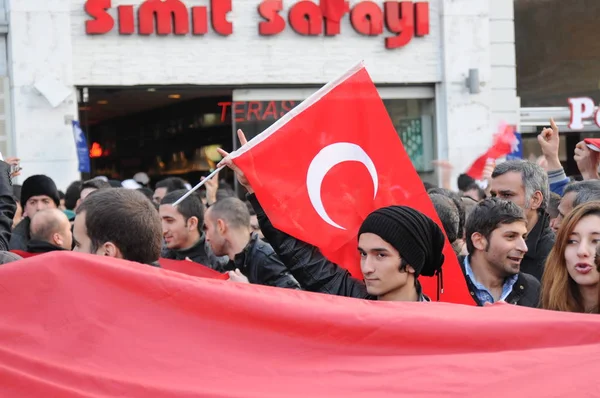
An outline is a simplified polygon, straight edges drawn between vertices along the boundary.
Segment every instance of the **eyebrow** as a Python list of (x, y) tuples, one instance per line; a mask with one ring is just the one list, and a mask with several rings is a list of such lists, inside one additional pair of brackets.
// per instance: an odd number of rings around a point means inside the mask
[[(373, 252), (379, 253), (377, 252), (389, 252), (389, 250), (385, 248), (373, 248), (368, 251)], [(367, 251), (360, 247), (358, 247), (358, 250), (365, 252)]]
[(514, 194), (515, 192), (511, 190), (502, 190), (498, 191), (499, 193), (504, 195), (509, 194)]

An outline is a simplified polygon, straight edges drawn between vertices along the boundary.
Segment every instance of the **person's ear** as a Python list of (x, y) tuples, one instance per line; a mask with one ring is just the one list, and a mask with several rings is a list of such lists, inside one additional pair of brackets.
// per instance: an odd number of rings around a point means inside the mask
[(227, 226), (223, 219), (218, 219), (217, 222), (217, 230), (218, 230), (220, 234), (224, 234), (226, 232), (227, 228)]
[(123, 258), (121, 253), (114, 243), (110, 242), (105, 242), (100, 248), (97, 253), (97, 254), (110, 257), (117, 258)]
[(474, 248), (481, 251), (486, 251), (488, 245), (488, 241), (487, 240), (481, 233), (477, 232), (476, 232), (471, 235), (471, 238)]
[(415, 270), (412, 266), (407, 264), (405, 268), (406, 272), (407, 272), (411, 274), (415, 274), (416, 271)]
[(63, 242), (62, 236), (58, 233), (54, 233), (52, 236), (52, 238), (54, 245), (58, 246), (62, 246)]
[(187, 226), (190, 231), (197, 230), (198, 228), (198, 218), (194, 216), (188, 219), (188, 224)]
[(536, 191), (530, 200), (530, 204), (529, 208), (533, 210), (536, 210), (540, 208), (544, 200), (543, 195), (540, 191)]

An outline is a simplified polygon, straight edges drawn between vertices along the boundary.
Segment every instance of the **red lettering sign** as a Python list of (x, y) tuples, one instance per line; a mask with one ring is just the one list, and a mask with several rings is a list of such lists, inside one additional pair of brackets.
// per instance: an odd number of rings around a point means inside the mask
[[(367, 0), (358, 2), (351, 10), (348, 3), (341, 0), (319, 0), (319, 3), (309, 0), (300, 0), (291, 6), (287, 17), (291, 28), (298, 34), (308, 36), (334, 36), (340, 34), (340, 19), (348, 12), (352, 27), (357, 33), (368, 36), (378, 36), (384, 34), (384, 27), (395, 36), (385, 38), (386, 48), (391, 49), (407, 45), (415, 36), (421, 37), (429, 34), (429, 2), (385, 1), (382, 9), (377, 3)], [(209, 17), (213, 32), (226, 36), (233, 34), (233, 24), (227, 20), (227, 16), (232, 10), (232, 0), (210, 0), (210, 15), (207, 6), (194, 6), (189, 8), (180, 0), (144, 0), (137, 9), (138, 35), (167, 35), (171, 34), (180, 35), (203, 35), (207, 33)], [(85, 23), (87, 33), (96, 35), (111, 32), (115, 25), (115, 20), (109, 12), (112, 6), (111, 0), (86, 0), (85, 11), (93, 18)], [(259, 35), (272, 36), (281, 33), (286, 27), (286, 20), (280, 13), (283, 9), (283, 0), (263, 0), (258, 6), (258, 13), (264, 20), (258, 23)], [(117, 7), (117, 13), (119, 33), (125, 35), (135, 34), (135, 14), (133, 5), (122, 5)]]
[[(386, 48), (391, 49), (407, 45), (414, 36), (421, 37), (429, 34), (429, 2), (397, 1), (384, 1), (383, 11), (377, 3), (368, 0), (357, 3), (350, 11), (350, 22), (355, 31), (363, 35), (376, 36), (383, 34), (384, 22), (388, 31), (396, 36), (385, 38)], [(288, 16), (290, 25), (295, 32), (302, 35), (317, 36), (323, 34), (323, 21), (325, 24), (325, 35), (332, 36), (340, 33), (339, 20), (333, 20), (323, 15), (321, 6), (309, 0), (303, 0), (296, 3), (290, 8)], [(259, 23), (259, 34), (269, 36), (281, 33), (285, 28), (285, 21), (279, 13), (283, 9), (281, 0), (264, 0), (258, 7), (259, 14), (265, 20)], [(350, 7), (346, 2), (341, 14), (347, 13)]]
[(294, 101), (259, 101), (239, 102), (219, 102), (218, 104), (221, 108), (221, 122), (232, 120), (232, 115), (236, 123), (263, 121), (267, 120), (272, 121), (277, 120), (282, 117), (298, 104)]
[[(191, 14), (182, 0), (145, 0), (138, 8), (138, 34), (143, 35), (150, 35), (156, 32), (159, 35), (187, 35), (191, 30), (193, 35), (202, 35), (208, 32), (208, 11), (206, 6), (197, 6), (191, 7)], [(86, 33), (91, 34), (106, 34), (114, 28), (115, 21), (108, 11), (112, 6), (111, 0), (86, 0), (85, 10), (93, 19), (86, 22)], [(212, 28), (217, 33), (225, 36), (233, 34), (233, 26), (227, 19), (227, 15), (232, 9), (232, 0), (210, 0), (210, 19)], [(134, 34), (134, 7), (130, 5), (117, 6), (118, 12), (119, 33), (125, 35)]]

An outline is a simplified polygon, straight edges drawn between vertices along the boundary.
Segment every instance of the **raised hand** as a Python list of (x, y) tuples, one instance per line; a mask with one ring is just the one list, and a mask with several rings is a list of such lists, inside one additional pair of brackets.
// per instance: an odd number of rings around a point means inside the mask
[(595, 151), (590, 149), (584, 141), (580, 141), (576, 146), (574, 153), (574, 158), (581, 173), (581, 174), (585, 180), (599, 179), (598, 170), (599, 163), (600, 159), (599, 153)]
[(550, 119), (551, 128), (544, 128), (537, 138), (544, 156), (547, 161), (548, 166), (548, 170), (557, 170), (562, 168), (559, 158), (559, 143), (560, 145), (559, 130), (554, 120), (555, 119)]
[[(233, 170), (239, 182), (250, 194), (254, 193), (254, 192), (248, 180), (242, 170), (237, 167), (229, 156), (229, 153), (219, 148), (218, 151), (223, 156), (223, 160), (219, 161), (218, 167), (226, 166)], [(247, 142), (246, 138), (242, 130), (238, 130), (237, 132), (241, 145), (244, 146)]]

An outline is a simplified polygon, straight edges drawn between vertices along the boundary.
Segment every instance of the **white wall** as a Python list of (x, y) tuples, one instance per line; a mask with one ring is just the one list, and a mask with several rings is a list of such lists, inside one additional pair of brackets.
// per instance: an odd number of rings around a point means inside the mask
[[(233, 24), (233, 34), (225, 38), (211, 31), (204, 36), (141, 36), (136, 34), (125, 36), (119, 35), (117, 26), (108, 34), (95, 36), (85, 35), (85, 21), (90, 17), (84, 12), (84, 0), (70, 0), (72, 17), (71, 24), (74, 60), (74, 80), (77, 85), (187, 84), (316, 83), (324, 83), (338, 76), (361, 60), (365, 61), (372, 78), (379, 83), (418, 83), (440, 81), (440, 73), (438, 55), (440, 44), (439, 13), (440, 0), (430, 0), (430, 35), (414, 39), (404, 48), (386, 49), (384, 40), (390, 33), (375, 37), (360, 36), (351, 26), (347, 15), (343, 18), (340, 35), (333, 37), (306, 37), (296, 34), (288, 24), (282, 34), (263, 38), (258, 33), (258, 26), (261, 19), (256, 8), (261, 0), (233, 0), (233, 9), (228, 18)], [(113, 0), (111, 14), (116, 21), (116, 5), (141, 4), (141, 0)], [(183, 0), (188, 6), (209, 4), (207, 0)], [(284, 0), (283, 17), (295, 1)], [(359, 0), (350, 0), (351, 6)]]
[[(11, 76), (11, 87), (13, 116), (12, 125), (14, 144), (16, 151), (15, 155), (20, 157), (23, 170), (22, 182), (27, 176), (35, 174), (45, 174), (52, 177), (60, 189), (65, 189), (69, 183), (79, 178), (74, 141), (70, 122), (66, 123), (65, 118), (76, 117), (77, 107), (72, 75), (72, 51), (70, 31), (70, 4), (59, 0), (10, 0), (8, 18), (10, 23), (9, 46), (9, 72)], [(71, 90), (72, 94), (67, 100), (55, 108), (33, 88), (36, 81), (47, 77), (56, 79)]]
[[(9, 0), (11, 31), (9, 42), (11, 54), (10, 64), (14, 114), (13, 132), (18, 156), (22, 158), (25, 175), (44, 173), (50, 175), (62, 189), (78, 177), (76, 155), (69, 118), (78, 115), (74, 85), (195, 84), (259, 84), (324, 83), (363, 58), (375, 83), (415, 83), (436, 84), (438, 136), (438, 157), (448, 159), (455, 165), (455, 174), (462, 172), (489, 146), (499, 119), (513, 122), (519, 113), (515, 87), (514, 36), (512, 32), (512, 0), (430, 0), (430, 36), (415, 38), (405, 48), (385, 49), (384, 37), (361, 37), (351, 28), (346, 15), (342, 24), (342, 34), (336, 37), (302, 37), (293, 32), (289, 24), (281, 35), (261, 38), (258, 33), (259, 16), (256, 10), (259, 0), (235, 0), (233, 13), (229, 18), (234, 24), (234, 35), (225, 38), (210, 32), (204, 37), (190, 36), (120, 36), (117, 29), (105, 35), (91, 36), (85, 34), (84, 0)], [(55, 109), (34, 89), (35, 81), (50, 76), (71, 89), (72, 95)], [(480, 94), (470, 94), (465, 83), (470, 68), (479, 69), (482, 85)], [(113, 16), (116, 5), (139, 4), (140, 0), (113, 0)], [(205, 4), (206, 0), (184, 0), (188, 6)], [(285, 0), (286, 7), (293, 3)]]

